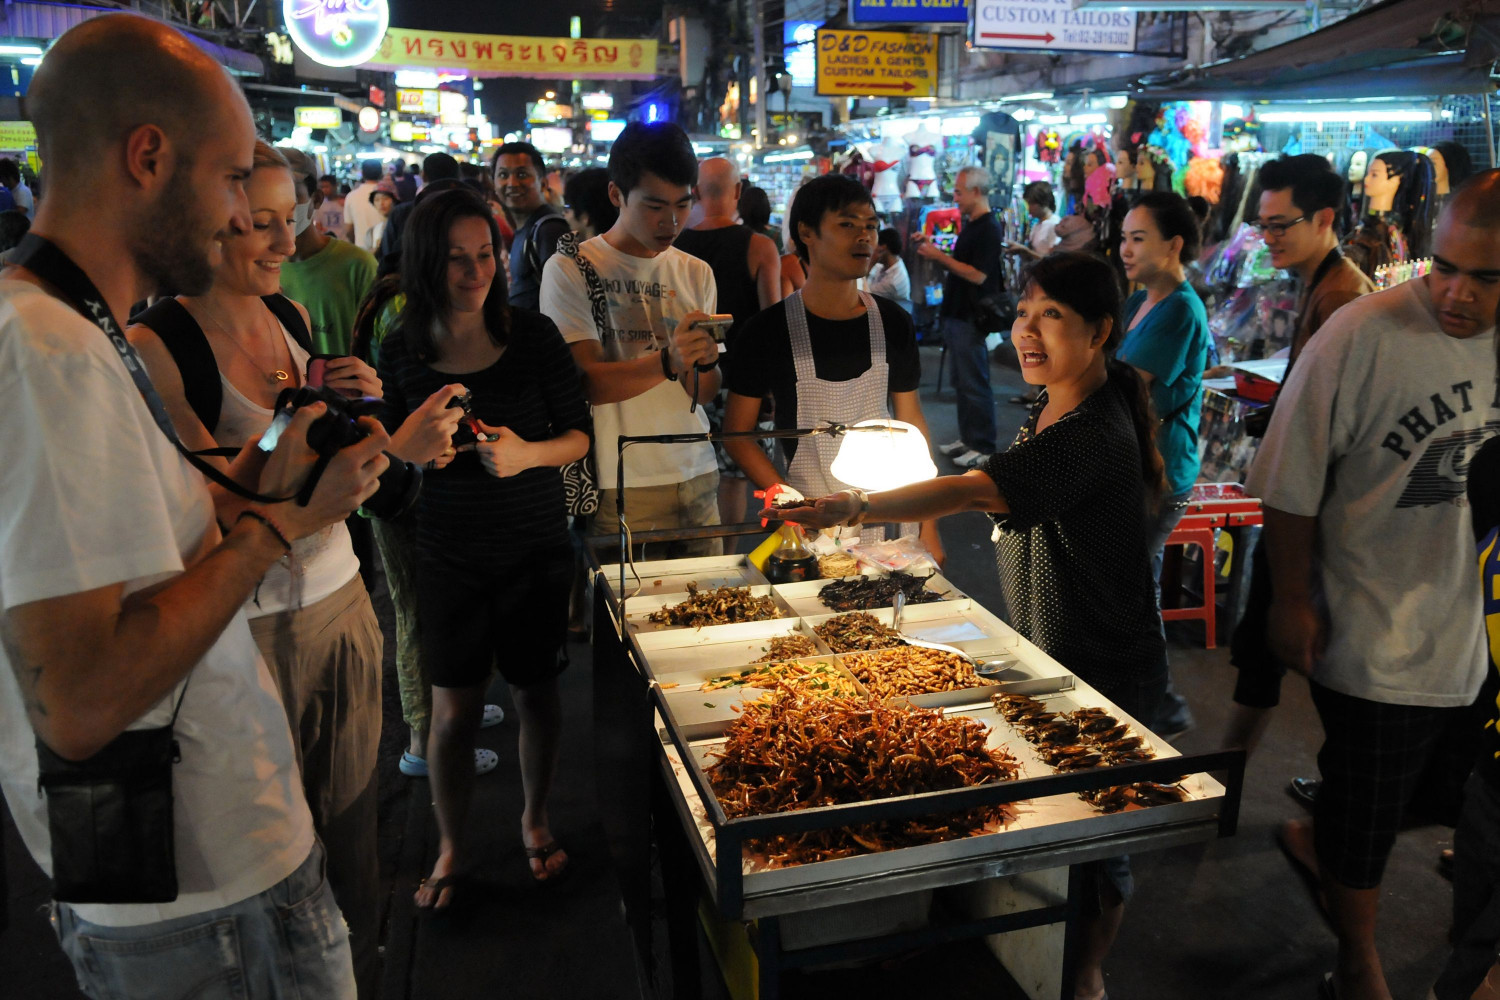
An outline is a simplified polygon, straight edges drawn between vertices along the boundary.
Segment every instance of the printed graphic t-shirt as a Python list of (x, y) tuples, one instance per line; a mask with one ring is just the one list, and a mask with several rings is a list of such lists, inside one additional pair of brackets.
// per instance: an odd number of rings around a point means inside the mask
[(1330, 622), (1327, 653), (1314, 670), (1314, 680), (1339, 692), (1384, 703), (1444, 707), (1470, 704), (1479, 688), (1487, 662), (1471, 519), (1465, 492), (1470, 461), (1483, 442), (1500, 430), (1494, 330), (1461, 341), (1443, 334), (1423, 278), (1354, 301), (1337, 312), (1311, 340), (1290, 375), (1246, 484), (1251, 492), (1282, 512), (1318, 519), (1317, 568)]
[[(597, 272), (604, 288), (609, 323), (602, 339), (593, 317), (585, 280), (574, 258), (555, 253), (544, 265), (540, 299), (542, 312), (556, 323), (566, 343), (599, 340), (606, 361), (631, 360), (661, 349), (684, 315), (695, 310), (715, 313), (717, 302), (714, 274), (708, 264), (674, 247), (652, 258), (635, 257), (612, 248), (601, 235), (584, 242), (578, 250)], [(709, 424), (702, 405), (690, 414), (688, 397), (678, 382), (662, 381), (643, 394), (621, 402), (594, 406), (595, 452), (602, 488), (613, 488), (616, 481), (618, 436), (708, 432)], [(630, 446), (625, 453), (626, 488), (679, 483), (717, 470), (713, 449), (706, 443)]]

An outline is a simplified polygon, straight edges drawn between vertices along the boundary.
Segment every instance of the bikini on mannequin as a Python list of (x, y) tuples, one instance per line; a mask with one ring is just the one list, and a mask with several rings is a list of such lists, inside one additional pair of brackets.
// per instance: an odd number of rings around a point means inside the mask
[(907, 155), (907, 144), (898, 138), (888, 136), (871, 152), (875, 170), (872, 194), (878, 212), (891, 213), (899, 210), (901, 190), (898, 177), (900, 165)]
[(935, 165), (936, 156), (942, 147), (942, 137), (933, 133), (923, 124), (918, 130), (904, 137), (907, 144), (908, 180), (905, 191), (905, 197), (932, 200), (937, 196)]

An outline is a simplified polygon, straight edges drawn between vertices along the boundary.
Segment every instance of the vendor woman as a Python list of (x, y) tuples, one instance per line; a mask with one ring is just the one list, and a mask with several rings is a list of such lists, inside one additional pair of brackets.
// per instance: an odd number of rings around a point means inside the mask
[[(880, 227), (870, 194), (856, 179), (833, 173), (811, 180), (799, 189), (790, 209), (789, 230), (798, 256), (806, 266), (806, 284), (783, 301), (759, 313), (745, 324), (726, 367), (727, 396), (725, 431), (753, 430), (763, 397), (774, 398), (777, 428), (811, 428), (830, 422), (848, 423), (893, 416), (928, 433), (918, 397), (920, 364), (912, 318), (896, 302), (860, 291), (856, 283), (869, 272)], [(725, 442), (727, 452), (761, 489), (784, 482), (808, 497), (826, 496), (847, 486), (829, 472), (840, 441), (829, 434), (784, 442), (789, 467), (784, 477), (752, 438)], [(920, 531), (925, 548), (940, 562), (943, 554), (935, 521), (928, 520)]]
[[(1148, 536), (1163, 489), (1163, 466), (1154, 441), (1155, 418), (1140, 375), (1110, 355), (1121, 339), (1119, 290), (1111, 267), (1099, 258), (1077, 253), (1056, 253), (1038, 262), (1028, 271), (1012, 334), (1027, 382), (1044, 387), (1012, 445), (973, 471), (874, 494), (844, 489), (805, 506), (762, 513), (819, 527), (875, 521), (926, 520), (973, 509), (991, 514), (1004, 597), (1015, 629), (1149, 728), (1166, 686), (1166, 658), (1150, 571)], [(1086, 897), (1086, 906), (1097, 900), (1085, 932), (1074, 985), (1076, 998), (1103, 997), (1102, 967), (1133, 886), (1127, 859), (1115, 858), (1090, 866), (1098, 891)]]

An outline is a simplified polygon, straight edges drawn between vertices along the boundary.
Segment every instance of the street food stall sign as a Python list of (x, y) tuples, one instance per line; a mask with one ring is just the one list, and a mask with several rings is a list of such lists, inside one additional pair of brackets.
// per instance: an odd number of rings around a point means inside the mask
[(838, 29), (818, 29), (816, 41), (816, 93), (821, 96), (872, 96), (926, 98), (936, 96), (938, 69), (937, 36), (932, 34)]
[(1074, 9), (1070, 0), (974, 0), (973, 43), (978, 48), (1129, 53), (1136, 49), (1136, 13), (1115, 10)]

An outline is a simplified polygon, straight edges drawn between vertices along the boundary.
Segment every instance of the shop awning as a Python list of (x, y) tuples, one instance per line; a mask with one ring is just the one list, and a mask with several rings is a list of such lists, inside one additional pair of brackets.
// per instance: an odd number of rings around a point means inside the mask
[[(1375, 97), (1400, 98), (1493, 91), (1489, 70), (1500, 52), (1490, 25), (1500, 13), (1500, 0), (1388, 0), (1325, 28), (1237, 59), (1119, 81), (1119, 89), (1153, 99), (1309, 99)], [(1109, 88), (1096, 80), (1087, 86), (1096, 93)]]

